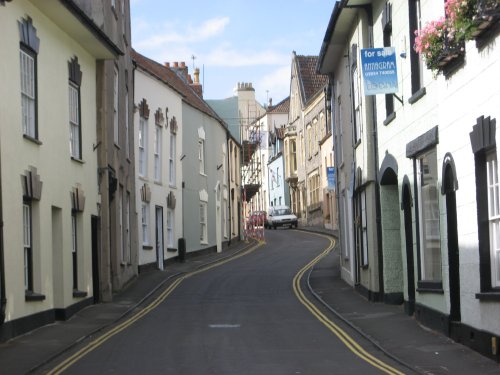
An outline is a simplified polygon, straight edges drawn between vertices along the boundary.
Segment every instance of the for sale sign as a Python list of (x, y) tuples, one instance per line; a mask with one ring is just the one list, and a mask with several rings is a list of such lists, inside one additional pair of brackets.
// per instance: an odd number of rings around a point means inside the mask
[(362, 71), (364, 83), (364, 89), (365, 95), (389, 94), (398, 92), (398, 85), (395, 47), (385, 47), (383, 48), (379, 48), (361, 49), (361, 55)]

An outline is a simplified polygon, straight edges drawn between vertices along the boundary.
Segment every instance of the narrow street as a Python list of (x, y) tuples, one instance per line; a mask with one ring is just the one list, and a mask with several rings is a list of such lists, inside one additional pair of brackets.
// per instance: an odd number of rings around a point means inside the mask
[[(85, 342), (67, 354), (68, 362), (58, 359), (45, 368), (42, 372), (81, 374), (98, 373), (145, 374), (358, 374), (406, 372), (355, 332), (343, 326), (347, 335), (341, 340), (328, 328), (332, 323), (318, 320), (333, 319), (333, 315), (314, 307), (305, 307), (313, 298), (307, 291), (305, 280), (299, 277), (307, 270), (306, 265), (332, 245), (328, 238), (291, 230), (266, 231), (266, 244), (245, 255), (203, 271), (178, 279), (137, 312), (148, 312), (141, 319), (131, 318), (112, 330), (113, 334)], [(344, 343), (351, 339), (361, 347), (350, 350)]]

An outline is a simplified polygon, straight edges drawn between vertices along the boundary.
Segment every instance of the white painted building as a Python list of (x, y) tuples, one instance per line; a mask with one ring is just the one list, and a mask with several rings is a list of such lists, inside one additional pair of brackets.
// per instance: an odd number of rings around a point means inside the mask
[(143, 269), (152, 266), (162, 270), (167, 260), (178, 255), (178, 241), (182, 236), (182, 171), (180, 158), (182, 154), (182, 95), (174, 86), (173, 80), (179, 79), (169, 69), (133, 51), (132, 57), (136, 67), (134, 71), (135, 95), (134, 101), (136, 108), (134, 122), (136, 153), (136, 192), (138, 212), (139, 254), (139, 268)]
[[(430, 22), (446, 15), (443, 3), (421, 0), (397, 1), (369, 1), (362, 7), (352, 7), (357, 1), (343, 0), (335, 5), (321, 53), (320, 71), (329, 74), (334, 83), (332, 104), (340, 102), (338, 94), (349, 91), (344, 84), (347, 72), (342, 72), (342, 56), (350, 54), (349, 61), (356, 60), (356, 67), (351, 63), (351, 72), (360, 67), (361, 48), (395, 47), (398, 76), (398, 92), (393, 95), (361, 96), (360, 106), (369, 106), (366, 119), (373, 123), (376, 135), (366, 157), (377, 160), (376, 180), (380, 190), (380, 220), (369, 220), (366, 226), (380, 234), (379, 270), (380, 298), (388, 302), (404, 302), (406, 311), (428, 326), (438, 330), (494, 359), (499, 360), (498, 342), (500, 338), (500, 255), (498, 251), (498, 177), (496, 120), (499, 116), (500, 90), (493, 82), (500, 82), (500, 48), (499, 3), (479, 1), (470, 11), (475, 14), (474, 33), (452, 53), (443, 46), (433, 72), (413, 48), (415, 44), (415, 31)], [(356, 50), (342, 42), (356, 34), (360, 35)], [(340, 216), (342, 226), (349, 229), (351, 216), (345, 214)], [(347, 155), (338, 149), (346, 144), (336, 142), (337, 155)], [(337, 119), (346, 114), (335, 107)], [(360, 76), (360, 90), (364, 95), (363, 81)], [(346, 234), (342, 246), (350, 242)], [(351, 180), (343, 176), (344, 186)], [(337, 131), (336, 137), (344, 135)]]

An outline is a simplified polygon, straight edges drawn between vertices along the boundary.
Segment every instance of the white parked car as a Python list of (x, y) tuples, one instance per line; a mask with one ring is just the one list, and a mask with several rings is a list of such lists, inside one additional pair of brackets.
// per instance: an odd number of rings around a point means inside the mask
[(267, 216), (268, 224), (269, 228), (273, 227), (272, 228), (276, 229), (277, 227), (288, 226), (297, 228), (298, 220), (296, 215), (292, 213), (291, 209), (287, 206), (275, 206), (270, 208)]

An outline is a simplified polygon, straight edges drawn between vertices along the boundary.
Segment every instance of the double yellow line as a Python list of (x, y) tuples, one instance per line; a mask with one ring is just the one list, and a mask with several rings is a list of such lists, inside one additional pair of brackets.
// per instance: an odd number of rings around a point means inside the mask
[(324, 257), (333, 249), (335, 242), (329, 237), (317, 234), (319, 236), (324, 237), (330, 240), (330, 245), (320, 254), (300, 270), (293, 279), (293, 288), (294, 292), (301, 303), (321, 322), (335, 335), (339, 338), (344, 345), (356, 355), (363, 360), (387, 374), (395, 374), (402, 375), (403, 373), (397, 369), (389, 365), (375, 357), (362, 348), (356, 341), (318, 309), (304, 294), (300, 285), (302, 278), (306, 272)]
[(46, 374), (53, 375), (60, 374), (93, 350), (97, 348), (111, 338), (136, 322), (160, 305), (183, 281), (193, 276), (242, 257), (251, 253), (264, 244), (262, 241), (248, 249), (243, 251), (238, 254), (202, 267), (195, 271), (190, 272), (183, 275), (178, 278), (167, 288), (150, 304), (142, 310), (123, 322), (113, 328), (101, 336), (92, 341), (62, 362)]

